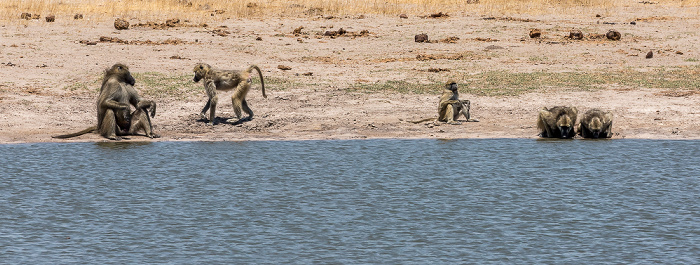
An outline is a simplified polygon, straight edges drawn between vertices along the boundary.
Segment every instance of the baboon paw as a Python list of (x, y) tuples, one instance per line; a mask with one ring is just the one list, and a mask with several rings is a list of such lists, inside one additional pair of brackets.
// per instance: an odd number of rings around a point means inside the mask
[(153, 133), (148, 137), (152, 139), (155, 138), (160, 138), (161, 136), (157, 134)]
[(461, 125), (461, 122), (455, 121), (451, 121), (453, 122), (448, 122), (448, 124), (453, 125)]
[(468, 122), (479, 122), (479, 120), (477, 119), (469, 119)]

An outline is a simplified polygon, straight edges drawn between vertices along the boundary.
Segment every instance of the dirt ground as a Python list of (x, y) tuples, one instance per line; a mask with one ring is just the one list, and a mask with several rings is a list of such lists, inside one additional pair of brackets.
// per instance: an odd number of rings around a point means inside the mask
[[(53, 24), (40, 20), (1, 23), (0, 31), (0, 143), (108, 141), (94, 133), (66, 140), (54, 139), (49, 136), (80, 130), (96, 123), (95, 103), (101, 71), (118, 62), (128, 64), (133, 73), (159, 73), (180, 78), (183, 83), (191, 82), (192, 66), (201, 61), (219, 68), (235, 69), (257, 64), (269, 80), (267, 86), (268, 99), (262, 98), (258, 84), (249, 93), (248, 101), (255, 114), (254, 120), (235, 125), (224, 123), (212, 127), (197, 119), (206, 99), (201, 83), (195, 93), (147, 93), (151, 87), (137, 77), (135, 89), (158, 103), (158, 112), (153, 121), (159, 140), (134, 135), (129, 141), (212, 141), (403, 138), (537, 138), (535, 120), (539, 108), (560, 105), (576, 106), (581, 113), (592, 108), (611, 110), (615, 114), (614, 138), (659, 139), (700, 139), (700, 97), (695, 86), (682, 93), (663, 93), (662, 89), (611, 86), (591, 91), (555, 89), (505, 96), (487, 96), (462, 93), (461, 97), (472, 101), (472, 115), (481, 121), (451, 125), (429, 122), (417, 125), (406, 121), (435, 116), (438, 94), (421, 94), (390, 91), (366, 91), (350, 89), (356, 85), (398, 81), (417, 83), (436, 83), (455, 77), (463, 87), (469, 86), (469, 75), (489, 71), (523, 72), (540, 71), (552, 72), (605, 70), (616, 71), (655, 69), (698, 65), (700, 39), (698, 9), (659, 8), (649, 5), (604, 11), (599, 18), (594, 15), (488, 16), (453, 14), (445, 18), (426, 18), (414, 13), (405, 18), (372, 15), (336, 18), (313, 17), (303, 18), (231, 19), (202, 26), (182, 21), (174, 27), (132, 26), (146, 21), (130, 17), (131, 29), (116, 31), (112, 21), (96, 23), (58, 16)], [(572, 29), (579, 29), (585, 34), (603, 34), (612, 28), (622, 33), (622, 40), (588, 39), (574, 41), (563, 38)], [(220, 94), (218, 117), (233, 117), (229, 91)], [(414, 35), (425, 32), (435, 43), (415, 43)], [(341, 28), (349, 32), (342, 37), (323, 36), (326, 31), (336, 31)], [(542, 29), (543, 36), (532, 40), (527, 34), (531, 28)], [(470, 54), (470, 58), (449, 58), (456, 54)], [(436, 57), (428, 60), (418, 60), (423, 54)], [(648, 51), (654, 51), (653, 59), (644, 58)], [(80, 83), (90, 84), (88, 88), (75, 88)], [(279, 65), (289, 66), (292, 70), (280, 70)]]

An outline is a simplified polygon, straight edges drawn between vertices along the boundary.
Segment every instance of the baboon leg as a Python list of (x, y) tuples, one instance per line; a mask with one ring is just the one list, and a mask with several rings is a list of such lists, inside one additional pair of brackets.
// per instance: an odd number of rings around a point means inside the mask
[(549, 112), (545, 109), (541, 110), (540, 111), (538, 117), (537, 125), (540, 130), (540, 136), (543, 137), (553, 137), (553, 135), (549, 126), (546, 122), (550, 117), (551, 116)]
[(235, 94), (232, 97), (232, 102), (234, 113), (236, 116), (236, 118), (240, 120), (241, 118), (243, 102), (243, 100), (238, 98)]
[(460, 122), (456, 121), (456, 120), (460, 114), (460, 109), (459, 104), (451, 104), (446, 107), (446, 118), (447, 123), (453, 125), (457, 125), (461, 124)]
[(216, 108), (218, 100), (218, 96), (214, 95), (209, 101), (208, 104), (210, 107), (209, 112), (210, 110), (210, 115), (209, 122), (213, 124), (217, 123), (216, 122), (215, 117), (216, 119)]
[(115, 114), (112, 109), (106, 109), (100, 128), (98, 128), (100, 134), (104, 137), (113, 140), (121, 140), (121, 137), (117, 136), (117, 132), (118, 128), (116, 123)]
[(246, 100), (244, 99), (242, 102), (242, 108), (243, 112), (245, 112), (249, 116), (245, 119), (252, 120), (253, 116), (253, 112), (249, 107)]
[(207, 102), (202, 110), (200, 114), (200, 117), (203, 119), (207, 119), (206, 112), (210, 109), (211, 101), (212, 100), (207, 100)]

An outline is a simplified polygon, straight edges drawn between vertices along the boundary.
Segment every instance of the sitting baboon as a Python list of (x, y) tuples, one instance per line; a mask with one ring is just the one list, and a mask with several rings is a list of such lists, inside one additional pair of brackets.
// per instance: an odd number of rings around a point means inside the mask
[[(154, 117), (156, 112), (156, 103), (150, 100), (145, 100), (141, 98), (133, 87), (135, 80), (130, 73), (128, 67), (123, 64), (116, 64), (105, 71), (97, 102), (97, 115), (98, 121), (97, 126), (92, 126), (81, 131), (71, 134), (52, 136), (54, 138), (69, 138), (92, 132), (96, 130), (103, 136), (109, 139), (116, 140), (121, 140), (120, 136), (129, 135), (135, 135), (138, 131), (143, 130), (148, 138), (156, 138), (161, 137), (154, 133), (148, 112), (149, 108), (151, 112), (151, 117)], [(131, 113), (131, 104), (137, 109)]]
[(438, 108), (438, 118), (431, 118), (415, 121), (409, 121), (413, 123), (419, 123), (432, 120), (437, 120), (441, 122), (447, 122), (448, 124), (457, 125), (462, 124), (456, 120), (463, 114), (468, 122), (478, 122), (478, 120), (470, 117), (470, 100), (460, 100), (459, 98), (458, 87), (456, 82), (452, 80), (448, 80), (439, 101)]
[(574, 126), (576, 122), (578, 111), (575, 107), (570, 107), (556, 106), (549, 109), (545, 107), (540, 110), (537, 121), (537, 126), (540, 131), (539, 136), (547, 138), (573, 138), (575, 134)]
[(251, 86), (251, 72), (255, 69), (259, 74), (262, 90), (263, 97), (267, 98), (265, 93), (264, 80), (261, 71), (258, 66), (254, 65), (249, 66), (246, 70), (242, 71), (234, 70), (221, 70), (212, 68), (209, 64), (202, 63), (196, 64), (193, 70), (195, 74), (194, 78), (194, 82), (204, 79), (203, 84), (209, 99), (200, 114), (203, 119), (206, 119), (206, 111), (210, 109), (209, 123), (216, 124), (216, 107), (218, 100), (215, 90), (226, 91), (236, 89), (231, 97), (235, 115), (241, 122), (241, 110), (249, 116), (245, 119), (249, 120), (253, 118), (253, 112), (249, 107), (245, 98)]
[(579, 125), (578, 134), (585, 138), (612, 138), (612, 130), (613, 114), (610, 112), (605, 112), (599, 109), (591, 109), (583, 115)]

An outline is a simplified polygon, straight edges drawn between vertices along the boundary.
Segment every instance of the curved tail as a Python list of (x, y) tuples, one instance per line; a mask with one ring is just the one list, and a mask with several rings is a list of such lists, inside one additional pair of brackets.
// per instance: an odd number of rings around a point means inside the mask
[(262, 94), (264, 98), (267, 98), (265, 91), (265, 89), (264, 81), (260, 68), (256, 65), (252, 65), (247, 68), (249, 69), (245, 70), (249, 73), (251, 73), (253, 69), (257, 70), (257, 71), (259, 75), (262, 88)]
[(97, 126), (92, 126), (78, 132), (62, 135), (50, 136), (53, 138), (63, 139), (70, 138), (78, 136), (92, 132), (96, 130), (97, 128)]

